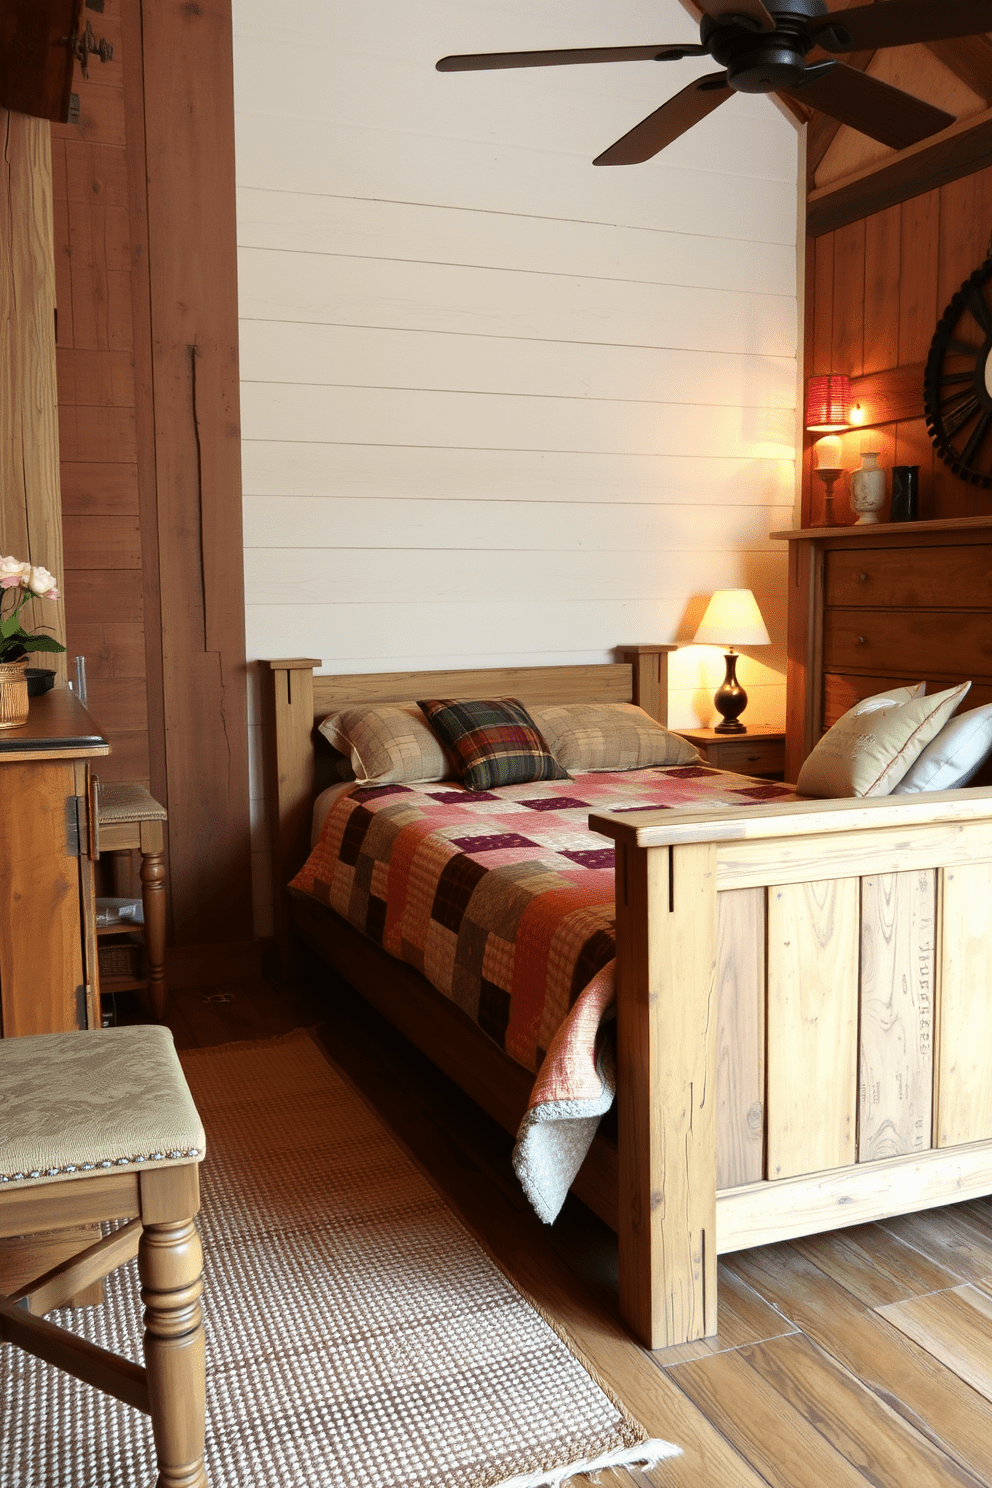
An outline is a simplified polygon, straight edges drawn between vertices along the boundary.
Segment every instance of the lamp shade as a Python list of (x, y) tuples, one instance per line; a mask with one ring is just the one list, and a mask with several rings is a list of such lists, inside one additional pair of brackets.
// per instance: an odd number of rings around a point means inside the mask
[(808, 385), (806, 408), (806, 429), (812, 432), (830, 432), (849, 427), (850, 379), (846, 374), (830, 374), (811, 378)]
[(753, 646), (770, 644), (770, 638), (752, 592), (747, 589), (728, 589), (714, 592), (694, 637), (694, 643), (727, 646)]

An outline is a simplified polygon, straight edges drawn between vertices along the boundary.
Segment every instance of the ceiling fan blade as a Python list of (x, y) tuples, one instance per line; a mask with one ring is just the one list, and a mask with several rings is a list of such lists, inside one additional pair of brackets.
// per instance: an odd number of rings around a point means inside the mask
[(696, 0), (699, 9), (712, 18), (719, 20), (733, 17), (752, 21), (758, 30), (769, 31), (775, 29), (775, 22), (762, 0)]
[(691, 43), (534, 51), (446, 56), (436, 63), (436, 71), (453, 72), (632, 61), (641, 60), (679, 60), (685, 57), (708, 55), (707, 49), (700, 45)]
[(636, 126), (592, 162), (599, 166), (636, 164), (647, 161), (733, 95), (726, 81), (727, 73), (719, 72), (699, 79), (686, 87)]
[(826, 50), (836, 52), (867, 50), (954, 38), (992, 31), (992, 0), (917, 0), (884, 0), (884, 3), (849, 8), (807, 22), (809, 31)]
[(839, 62), (825, 62), (807, 67), (805, 83), (783, 91), (801, 103), (810, 104), (818, 110), (895, 149), (903, 148), (940, 131), (955, 122), (954, 116), (868, 74)]

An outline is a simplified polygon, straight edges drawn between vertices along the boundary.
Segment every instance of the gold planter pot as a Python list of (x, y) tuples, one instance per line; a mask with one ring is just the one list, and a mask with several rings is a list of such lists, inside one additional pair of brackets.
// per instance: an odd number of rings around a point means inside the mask
[(29, 705), (26, 672), (28, 658), (26, 656), (15, 662), (0, 663), (0, 729), (16, 728), (25, 725), (28, 717)]

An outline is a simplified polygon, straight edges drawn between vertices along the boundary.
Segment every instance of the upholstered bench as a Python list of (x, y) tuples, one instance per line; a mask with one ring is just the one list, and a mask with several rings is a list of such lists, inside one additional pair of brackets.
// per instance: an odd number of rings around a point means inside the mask
[[(159, 1467), (158, 1488), (207, 1488), (203, 1460), (205, 1411), (204, 1338), (200, 1309), (202, 1254), (194, 1217), (198, 1210), (198, 1165), (205, 1153), (204, 1132), (167, 1029), (152, 1025), (0, 1039), (0, 1239), (123, 1218), (131, 1221), (9, 1296), (0, 1296), (0, 1340), (16, 1345), (150, 1415)], [(142, 1287), (145, 1369), (96, 1346), (41, 1317), (137, 1254)]]

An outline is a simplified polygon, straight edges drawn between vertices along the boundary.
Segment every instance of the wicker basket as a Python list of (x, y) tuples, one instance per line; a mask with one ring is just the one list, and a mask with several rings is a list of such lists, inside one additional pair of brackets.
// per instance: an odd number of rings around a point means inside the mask
[(116, 941), (115, 943), (101, 944), (98, 950), (99, 973), (102, 980), (124, 978), (137, 981), (141, 976), (141, 948), (139, 944), (129, 941)]

